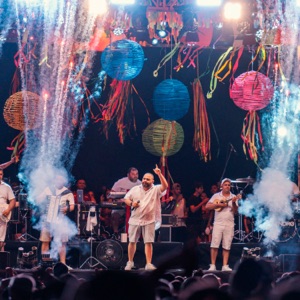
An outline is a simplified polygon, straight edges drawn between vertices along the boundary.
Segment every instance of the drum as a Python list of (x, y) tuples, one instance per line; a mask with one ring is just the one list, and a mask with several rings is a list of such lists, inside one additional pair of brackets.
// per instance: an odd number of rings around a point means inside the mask
[(296, 221), (294, 218), (283, 222), (280, 222), (281, 232), (278, 238), (277, 242), (285, 242), (290, 241), (294, 238), (297, 233)]

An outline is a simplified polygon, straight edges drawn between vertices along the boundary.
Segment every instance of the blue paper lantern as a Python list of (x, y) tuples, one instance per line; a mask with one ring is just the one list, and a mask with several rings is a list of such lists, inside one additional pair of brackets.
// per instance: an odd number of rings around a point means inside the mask
[(153, 96), (153, 103), (155, 111), (160, 117), (166, 120), (171, 120), (169, 121), (177, 120), (184, 116), (188, 112), (190, 101), (190, 97), (186, 86), (181, 82), (177, 80), (173, 79), (167, 79), (162, 82), (155, 88)]
[(104, 49), (101, 57), (101, 61), (102, 67), (107, 74), (111, 77), (118, 80), (130, 80), (136, 77), (141, 71), (143, 67), (144, 61), (144, 53), (142, 47), (137, 43), (133, 41), (129, 40), (119, 40), (112, 43)]

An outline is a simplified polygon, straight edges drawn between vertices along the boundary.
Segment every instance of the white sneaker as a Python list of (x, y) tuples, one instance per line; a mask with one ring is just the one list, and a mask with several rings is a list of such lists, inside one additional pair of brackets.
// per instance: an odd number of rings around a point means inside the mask
[(131, 270), (134, 266), (134, 262), (128, 261), (125, 267), (125, 270)]
[(210, 264), (210, 266), (208, 270), (209, 271), (216, 271), (216, 265), (212, 264)]
[(145, 267), (145, 270), (155, 270), (156, 268), (153, 264), (149, 263), (147, 263)]
[(233, 270), (228, 266), (230, 265), (226, 265), (222, 266), (222, 271), (229, 272)]

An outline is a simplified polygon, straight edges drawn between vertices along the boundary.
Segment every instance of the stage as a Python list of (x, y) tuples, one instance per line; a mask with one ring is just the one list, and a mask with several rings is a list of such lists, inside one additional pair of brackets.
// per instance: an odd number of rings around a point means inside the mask
[[(110, 240), (98, 241), (93, 241), (91, 250), (91, 243), (85, 240), (78, 239), (68, 242), (67, 264), (73, 268), (72, 272), (86, 278), (98, 270), (112, 269), (121, 270), (125, 267), (127, 260), (127, 243), (122, 243)], [(229, 264), (232, 268), (240, 260), (242, 256), (247, 257), (251, 251), (257, 257), (261, 257), (269, 261), (273, 264), (276, 273), (280, 273), (300, 270), (299, 256), (300, 252), (300, 243), (277, 243), (270, 249), (259, 243), (233, 243), (230, 255)], [(28, 272), (30, 268), (20, 268), (20, 262), (17, 258), (19, 249), (24, 248), (23, 253), (28, 254), (32, 249), (32, 247), (37, 247), (37, 254), (40, 253), (40, 241), (7, 241), (5, 248), (5, 252), (0, 253), (0, 269), (3, 270), (7, 267), (11, 267), (17, 270), (17, 272)], [(168, 242), (158, 242), (153, 244), (153, 264), (157, 266), (180, 254), (184, 248), (182, 243)], [(210, 261), (210, 243), (201, 243), (194, 249), (197, 257), (197, 264), (194, 269), (201, 268), (207, 271)], [(135, 260), (136, 270), (143, 270), (145, 263), (144, 246), (142, 242), (138, 242)], [(217, 263), (217, 270), (220, 270), (222, 265), (222, 254), (220, 248)], [(175, 267), (180, 269), (180, 260)], [(39, 254), (37, 257), (39, 262), (42, 260)]]

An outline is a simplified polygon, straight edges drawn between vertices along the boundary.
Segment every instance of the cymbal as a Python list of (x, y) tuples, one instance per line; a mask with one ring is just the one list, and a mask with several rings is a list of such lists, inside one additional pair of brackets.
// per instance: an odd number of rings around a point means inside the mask
[(238, 178), (235, 180), (230, 181), (233, 183), (244, 183), (253, 184), (255, 181), (256, 180), (250, 177), (246, 177), (248, 178)]

